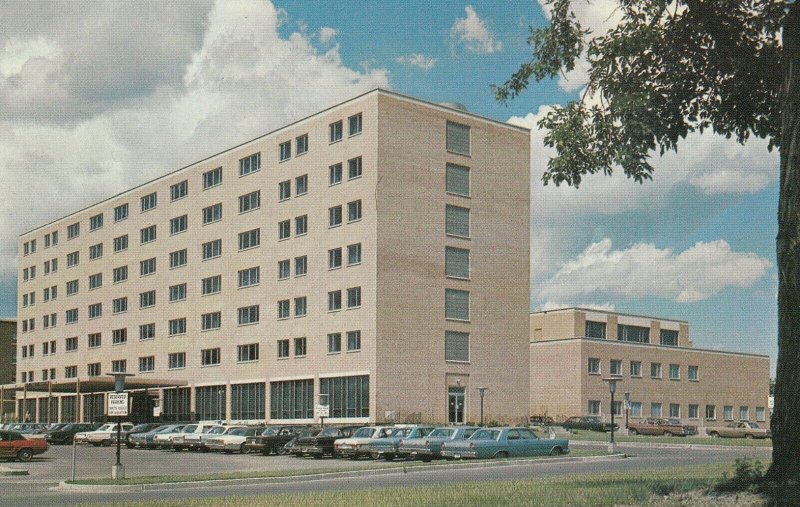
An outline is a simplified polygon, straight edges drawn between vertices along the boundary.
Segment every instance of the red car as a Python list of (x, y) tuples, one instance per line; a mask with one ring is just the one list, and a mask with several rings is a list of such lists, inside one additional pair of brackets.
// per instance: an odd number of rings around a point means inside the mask
[(31, 460), (32, 456), (44, 453), (49, 448), (49, 444), (43, 439), (27, 439), (22, 434), (11, 431), (0, 431), (0, 458), (18, 459), (20, 461), (27, 462)]

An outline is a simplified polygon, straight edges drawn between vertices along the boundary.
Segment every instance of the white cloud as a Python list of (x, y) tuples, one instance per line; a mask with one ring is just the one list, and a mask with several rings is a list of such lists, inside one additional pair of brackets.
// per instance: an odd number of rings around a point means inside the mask
[(338, 30), (328, 27), (321, 27), (319, 34), (319, 39), (321, 43), (325, 44), (331, 42), (335, 37), (338, 33)]
[(546, 301), (539, 309), (539, 311), (549, 311), (575, 307), (580, 308), (595, 310), (606, 312), (616, 312), (616, 305), (609, 302), (601, 304), (591, 303), (581, 303), (569, 304), (559, 303), (551, 301)]
[(503, 46), (501, 41), (497, 40), (487, 27), (485, 21), (481, 19), (471, 5), (467, 5), (465, 8), (466, 17), (462, 18), (457, 18), (451, 28), (450, 35), (454, 43), (461, 44), (470, 52), (481, 54), (488, 54), (500, 51)]
[(424, 70), (429, 70), (434, 67), (438, 59), (419, 53), (411, 53), (411, 54), (399, 56), (396, 60), (399, 64), (417, 67)]
[(752, 253), (733, 252), (726, 241), (700, 242), (682, 252), (676, 254), (670, 249), (660, 249), (652, 244), (635, 244), (625, 250), (612, 250), (612, 240), (606, 239), (592, 244), (574, 259), (566, 263), (548, 280), (540, 287), (539, 297), (544, 300), (566, 301), (589, 296), (601, 296), (622, 299), (645, 297), (665, 298), (684, 303), (700, 301), (708, 298), (728, 287), (750, 287), (763, 277), (771, 265), (769, 261)]

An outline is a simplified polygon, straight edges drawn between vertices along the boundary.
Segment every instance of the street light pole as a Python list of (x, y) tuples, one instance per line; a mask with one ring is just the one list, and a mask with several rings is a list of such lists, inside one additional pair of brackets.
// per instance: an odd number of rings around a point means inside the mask
[(609, 452), (613, 453), (616, 451), (615, 434), (614, 428), (615, 424), (614, 413), (614, 402), (616, 387), (616, 383), (622, 379), (615, 377), (610, 377), (608, 378), (604, 378), (603, 381), (608, 382), (608, 385), (611, 396), (611, 424), (610, 437)]
[(625, 426), (626, 430), (628, 429), (629, 419), (630, 394), (630, 392), (626, 392), (624, 393), (625, 415)]
[(484, 423), (484, 399), (485, 393), (488, 389), (488, 387), (480, 387), (476, 388), (478, 389), (480, 397), (480, 426), (483, 427)]

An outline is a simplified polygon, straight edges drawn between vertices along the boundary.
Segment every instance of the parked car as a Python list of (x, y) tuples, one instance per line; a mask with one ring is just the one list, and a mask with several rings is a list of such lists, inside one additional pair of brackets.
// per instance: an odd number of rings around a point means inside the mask
[(680, 420), (673, 418), (646, 418), (641, 420), (628, 422), (628, 434), (635, 435), (639, 434), (644, 435), (682, 436), (694, 435), (697, 434), (696, 426), (686, 425), (681, 424)]
[(45, 436), (45, 440), (51, 445), (64, 444), (71, 444), (74, 438), (77, 433), (93, 431), (99, 427), (99, 424), (93, 423), (73, 423), (71, 424), (66, 424), (58, 429), (48, 431)]
[(507, 427), (505, 428), (483, 428), (475, 431), (471, 437), (466, 440), (447, 442), (442, 444), (441, 453), (443, 457), (455, 459), (466, 458), (501, 458), (567, 454), (569, 451), (567, 439), (540, 439), (530, 429), (522, 427)]
[(283, 454), (285, 445), (298, 436), (308, 436), (314, 433), (314, 428), (306, 426), (294, 426), (278, 426), (268, 427), (259, 434), (248, 438), (246, 444), (246, 448), (251, 451), (260, 452), (264, 455), (273, 454)]
[[(219, 425), (211, 428), (205, 433), (199, 434), (199, 441), (197, 449), (203, 452), (208, 452), (209, 450), (206, 443), (209, 438), (214, 438), (215, 436), (223, 434), (228, 428), (227, 426), (223, 425)], [(187, 441), (191, 435), (187, 435), (184, 440)]]
[(369, 444), (368, 448), (372, 459), (383, 459), (390, 461), (398, 456), (398, 450), (400, 442), (405, 438), (410, 438), (414, 439), (424, 437), (436, 428), (429, 426), (411, 426), (409, 427), (395, 427), (391, 434), (386, 437), (373, 439)]
[(161, 426), (161, 423), (145, 423), (136, 425), (126, 434), (124, 438), (124, 442), (127, 448), (134, 448), (135, 446), (131, 439), (136, 435), (146, 433)]
[(263, 432), (264, 427), (232, 427), (223, 434), (207, 439), (206, 444), (207, 448), (212, 451), (222, 451), (229, 454), (235, 451), (239, 451), (242, 454), (249, 452), (246, 446), (246, 441), (248, 437), (252, 437)]
[(730, 423), (720, 426), (708, 426), (705, 430), (708, 435), (715, 438), (723, 437), (724, 438), (744, 438), (748, 439), (761, 438), (771, 438), (771, 430), (767, 428), (762, 428), (756, 423), (744, 421)]
[[(112, 434), (115, 439), (117, 432), (117, 423), (106, 423), (96, 430), (86, 433), (86, 441), (95, 446), (105, 445), (107, 446), (112, 444)], [(126, 436), (128, 431), (133, 428), (133, 424), (129, 422), (121, 423), (121, 427), (120, 431), (123, 438)]]
[(172, 446), (174, 450), (179, 451), (184, 449), (189, 450), (197, 450), (200, 446), (200, 436), (215, 427), (221, 426), (217, 423), (209, 423), (187, 424), (180, 432), (175, 434), (172, 438)]
[(0, 431), (0, 457), (14, 459), (24, 462), (30, 461), (32, 456), (44, 453), (49, 447), (48, 443), (42, 438), (33, 439), (27, 438), (22, 434), (14, 431)]
[(16, 423), (12, 425), (7, 430), (20, 433), (27, 438), (36, 439), (44, 439), (47, 429), (47, 425), (39, 423)]
[[(569, 418), (560, 425), (565, 429), (573, 430), (576, 429), (598, 431), (606, 432), (611, 430), (611, 423), (606, 423), (601, 420), (599, 416), (577, 416)], [(619, 428), (618, 424), (614, 423), (614, 431)]]
[(427, 436), (416, 438), (404, 438), (400, 443), (398, 447), (398, 455), (402, 457), (408, 457), (412, 459), (418, 458), (424, 461), (428, 461), (441, 458), (441, 447), (443, 443), (451, 441), (459, 441), (469, 438), (479, 428), (475, 427), (442, 427), (434, 429)]
[(369, 446), (372, 440), (380, 438), (385, 438), (391, 434), (393, 427), (368, 426), (369, 427), (363, 427), (354, 432), (351, 437), (336, 440), (334, 444), (335, 450), (338, 456), (347, 457), (351, 459), (356, 459), (363, 456), (370, 456)]
[(555, 425), (554, 419), (549, 416), (539, 415), (537, 416), (530, 416), (529, 421), (530, 425), (535, 426), (550, 426)]
[(159, 425), (147, 431), (141, 431), (131, 435), (128, 440), (132, 448), (136, 447), (140, 448), (155, 449), (155, 435), (160, 431), (164, 431), (167, 426), (163, 425)]
[(172, 424), (170, 425), (165, 425), (166, 429), (155, 434), (153, 440), (153, 447), (164, 449), (173, 449), (173, 439), (177, 434), (181, 432), (185, 424)]
[(299, 457), (309, 455), (315, 458), (321, 458), (326, 455), (337, 456), (334, 446), (334, 442), (338, 439), (348, 438), (361, 426), (348, 426), (346, 427), (328, 427), (319, 431), (314, 435), (304, 436), (296, 438), (292, 451), (295, 456)]

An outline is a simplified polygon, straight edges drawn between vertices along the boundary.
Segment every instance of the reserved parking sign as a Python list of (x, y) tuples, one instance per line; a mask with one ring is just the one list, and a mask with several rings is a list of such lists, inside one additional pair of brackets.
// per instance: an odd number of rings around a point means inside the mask
[(128, 415), (128, 395), (127, 391), (122, 393), (108, 393), (108, 405), (107, 416), (118, 416), (120, 417)]

